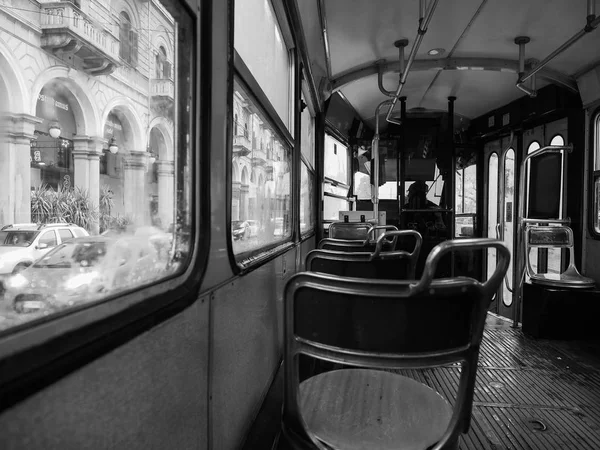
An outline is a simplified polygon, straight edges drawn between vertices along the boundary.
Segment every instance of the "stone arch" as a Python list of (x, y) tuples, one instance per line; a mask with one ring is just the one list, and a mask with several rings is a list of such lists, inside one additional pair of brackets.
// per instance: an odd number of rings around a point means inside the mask
[(151, 50), (156, 53), (161, 46), (165, 48), (167, 59), (169, 61), (174, 61), (174, 54), (173, 56), (174, 51), (167, 36), (162, 32), (158, 33), (160, 34), (155, 35), (153, 42), (153, 47)]
[(248, 170), (246, 166), (244, 166), (242, 170), (241, 177), (241, 181), (242, 185), (246, 185), (249, 184)]
[(131, 99), (123, 96), (119, 96), (114, 98), (108, 102), (104, 109), (100, 127), (102, 128), (108, 117), (111, 112), (115, 113), (121, 122), (127, 125), (127, 129), (124, 133), (126, 142), (117, 144), (124, 145), (127, 150), (141, 151), (146, 151), (148, 140), (148, 136), (142, 130), (142, 122), (137, 112)]
[(140, 14), (136, 2), (130, 2), (123, 0), (113, 0), (111, 6), (114, 13), (118, 17), (122, 11), (126, 12), (130, 18), (132, 26), (136, 32), (140, 33)]
[(65, 88), (65, 93), (70, 104), (73, 109), (76, 125), (77, 135), (101, 136), (101, 123), (98, 119), (98, 113), (95, 104), (90, 99), (81, 83), (70, 75), (70, 70), (64, 66), (53, 66), (40, 73), (34, 82), (31, 91), (34, 96), (29, 99), (29, 113), (35, 117), (38, 97), (43, 88), (53, 81), (55, 81)]
[(28, 113), (28, 106), (30, 102), (30, 91), (27, 87), (25, 81), (25, 77), (21, 72), (19, 63), (13, 55), (13, 51), (0, 38), (0, 98), (6, 99), (4, 105), (0, 104), (0, 109), (4, 108), (11, 113)]
[(240, 182), (241, 178), (240, 177), (240, 171), (237, 163), (234, 162), (232, 165), (232, 181), (235, 182)]
[[(161, 160), (170, 161), (174, 161), (174, 149), (173, 128), (173, 124), (163, 117), (157, 117), (151, 121), (149, 127), (151, 134), (153, 129), (155, 129), (161, 133), (164, 144), (164, 146), (158, 148), (158, 158)], [(147, 138), (150, 143), (150, 134)]]

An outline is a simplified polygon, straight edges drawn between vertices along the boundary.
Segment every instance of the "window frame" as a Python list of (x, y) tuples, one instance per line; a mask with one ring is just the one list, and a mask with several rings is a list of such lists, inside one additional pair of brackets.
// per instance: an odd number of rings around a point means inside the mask
[(589, 150), (589, 179), (588, 220), (588, 230), (590, 237), (596, 240), (600, 240), (600, 230), (596, 229), (594, 219), (600, 212), (600, 207), (596, 208), (597, 202), (595, 188), (596, 179), (600, 180), (600, 169), (595, 170), (596, 157), (600, 161), (600, 106), (594, 109), (590, 117)]
[[(235, 275), (241, 275), (257, 268), (287, 251), (294, 246), (298, 236), (299, 222), (299, 162), (297, 143), (301, 133), (296, 129), (299, 123), (299, 82), (299, 58), (297, 52), (297, 47), (289, 30), (289, 25), (282, 9), (269, 0), (274, 11), (276, 20), (288, 49), (290, 94), (291, 102), (288, 111), (289, 129), (279, 114), (235, 47), (235, 0), (230, 0), (230, 51), (232, 56), (229, 67), (231, 74), (228, 85), (227, 145), (226, 158), (228, 168), (227, 173), (226, 239), (230, 265)], [(236, 255), (233, 249), (233, 237), (231, 233), (233, 181), (232, 167), (233, 159), (233, 134), (236, 130), (234, 119), (235, 111), (233, 99), (234, 93), (234, 80), (241, 85), (248, 95), (250, 100), (270, 124), (283, 145), (291, 149), (290, 168), (290, 209), (291, 233), (289, 237)]]
[(174, 135), (189, 135), (189, 144), (183, 139), (174, 141), (175, 151), (185, 151), (190, 165), (190, 253), (183, 270), (153, 284), (118, 293), (93, 303), (80, 305), (0, 331), (0, 412), (4, 411), (76, 370), (128, 342), (184, 310), (199, 299), (198, 294), (209, 254), (210, 218), (209, 190), (200, 188), (200, 182), (208, 183), (210, 171), (207, 152), (193, 151), (199, 148), (209, 148), (210, 106), (210, 77), (212, 62), (208, 51), (212, 28), (209, 2), (201, 2), (199, 8), (193, 8), (188, 0), (165, 0), (161, 4), (173, 17), (174, 23), (179, 25), (181, 39), (185, 33), (186, 45), (176, 45), (176, 58), (186, 62), (189, 70), (176, 73), (176, 96), (180, 97), (180, 86), (185, 86), (176, 114), (180, 117)]

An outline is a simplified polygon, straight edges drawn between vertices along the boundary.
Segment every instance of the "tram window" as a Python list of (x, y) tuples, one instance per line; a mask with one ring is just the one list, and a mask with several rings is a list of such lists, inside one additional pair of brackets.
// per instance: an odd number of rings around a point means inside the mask
[(335, 221), (339, 220), (339, 211), (346, 211), (350, 210), (350, 202), (344, 199), (328, 196), (324, 196), (324, 200), (323, 202), (324, 206), (323, 211), (323, 219), (327, 221)]
[[(301, 151), (304, 158), (308, 162), (309, 167), (314, 168), (315, 146), (315, 118), (310, 105), (307, 105), (301, 113)], [(302, 97), (302, 101), (306, 103), (306, 97), (303, 93)]]
[(556, 135), (551, 139), (550, 144), (551, 145), (563, 146), (565, 144), (564, 142), (564, 138), (559, 134), (557, 135)]
[(314, 174), (308, 169), (307, 164), (302, 161), (301, 168), (301, 184), (300, 207), (300, 233), (306, 233), (314, 229), (314, 222), (315, 218), (314, 209)]
[(288, 130), (293, 134), (293, 112), (292, 61), (289, 50), (291, 42), (286, 42), (272, 4), (271, 0), (236, 0), (235, 4), (234, 47), (256, 80)]
[[(233, 250), (236, 255), (260, 249), (291, 237), (291, 148), (280, 135), (267, 117), (258, 107), (247, 91), (242, 87), (236, 76), (234, 83), (234, 110), (239, 110), (247, 114), (250, 131), (249, 136), (234, 131), (233, 141), (232, 172), (231, 234)], [(261, 149), (259, 144), (261, 140), (265, 143)]]
[[(354, 193), (357, 197), (358, 200), (371, 200), (371, 191), (370, 176), (362, 172), (355, 172), (354, 177)], [(384, 184), (379, 187), (379, 200), (395, 200), (397, 193), (397, 184), (395, 181), (391, 181)]]
[(594, 187), (593, 188), (593, 201), (592, 210), (594, 231), (598, 235), (600, 235), (600, 112), (598, 112), (593, 122), (593, 148), (594, 153), (593, 176)]
[(340, 183), (347, 184), (349, 183), (349, 167), (348, 152), (346, 146), (329, 134), (325, 134), (325, 141), (324, 172), (325, 177)]
[(455, 226), (456, 237), (462, 237), (473, 236), (475, 231), (476, 201), (477, 196), (476, 169), (476, 165), (472, 165), (457, 171), (456, 177), (456, 192), (455, 203), (456, 207)]
[(540, 148), (540, 144), (538, 141), (534, 141), (532, 142), (531, 142), (527, 149), (527, 153), (529, 154), (539, 149)]
[[(64, 39), (45, 39), (47, 32), (71, 39), (68, 29), (56, 29), (48, 19), (66, 8), (65, 16), (78, 13), (66, 3), (46, 5), (39, 22), (43, 45), (31, 38), (27, 26), (15, 31), (12, 55), (0, 46), (0, 63), (8, 77), (0, 77), (0, 97), (13, 120), (1, 124), (9, 136), (30, 135), (31, 141), (0, 137), (13, 157), (0, 159), (0, 172), (10, 179), (0, 191), (0, 228), (5, 239), (0, 239), (0, 330), (28, 324), (74, 307), (86, 305), (155, 283), (184, 269), (190, 249), (192, 182), (190, 136), (192, 61), (196, 44), (191, 17), (172, 0), (159, 0), (142, 9), (108, 17), (93, 9), (81, 14), (92, 35), (102, 35), (106, 42), (89, 40), (73, 50), (75, 58), (68, 58), (59, 51)], [(154, 64), (159, 47), (173, 66), (170, 77), (157, 77)], [(123, 39), (119, 53), (119, 39), (97, 25), (108, 20), (107, 27), (129, 33), (124, 54)], [(13, 71), (12, 59), (26, 61), (22, 73), (29, 75), (19, 80), (21, 72)], [(118, 249), (135, 246), (139, 252), (124, 256)], [(145, 28), (150, 22), (157, 31), (150, 36)], [(28, 236), (16, 245), (11, 236)], [(26, 101), (30, 92), (34, 95), (34, 103)], [(153, 178), (154, 169), (158, 167), (158, 179)]]

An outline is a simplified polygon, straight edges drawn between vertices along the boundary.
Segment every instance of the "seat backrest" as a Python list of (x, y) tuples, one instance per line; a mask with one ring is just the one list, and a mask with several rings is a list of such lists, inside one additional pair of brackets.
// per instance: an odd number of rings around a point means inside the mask
[[(371, 252), (375, 250), (376, 246), (376, 241), (381, 235), (387, 231), (397, 231), (397, 227), (390, 225), (386, 225), (382, 226), (372, 226), (368, 231), (365, 240), (353, 239), (327, 238), (322, 239), (318, 245), (319, 249), (335, 250), (339, 251), (356, 252), (366, 251)], [(389, 240), (385, 239), (388, 242), (384, 242), (384, 251), (396, 249), (397, 237), (394, 237)]]
[[(340, 276), (398, 280), (409, 279), (414, 279), (416, 266), (422, 242), (421, 234), (413, 230), (389, 231), (380, 236), (373, 251), (368, 251), (368, 246), (358, 247), (359, 252), (319, 249), (309, 252), (306, 259), (306, 270)], [(400, 250), (385, 251), (385, 245), (391, 239), (395, 239), (399, 237), (409, 237), (415, 241), (414, 247), (411, 252)]]
[[(418, 281), (369, 280), (362, 278), (350, 278), (304, 272), (295, 275), (286, 283), (284, 311), (284, 331), (285, 394), (284, 415), (298, 418), (298, 355), (303, 354), (330, 362), (353, 366), (386, 369), (396, 369), (406, 367), (432, 367), (459, 361), (464, 363), (452, 421), (444, 440), (457, 435), (469, 422), (479, 347), (481, 342), (487, 309), (508, 268), (510, 257), (509, 249), (501, 242), (489, 239), (464, 239), (455, 241), (446, 241), (434, 248), (428, 257), (422, 278)], [(491, 247), (497, 249), (498, 263), (492, 276), (484, 284), (467, 277), (449, 279), (433, 279), (440, 258), (453, 250), (479, 250)]]
[(366, 240), (369, 231), (373, 225), (368, 222), (334, 222), (330, 224), (329, 231), (329, 238), (356, 240)]

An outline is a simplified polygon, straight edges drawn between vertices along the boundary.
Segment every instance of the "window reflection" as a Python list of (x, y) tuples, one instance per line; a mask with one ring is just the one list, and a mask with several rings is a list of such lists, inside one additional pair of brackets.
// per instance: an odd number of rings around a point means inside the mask
[(301, 185), (300, 208), (300, 232), (304, 233), (314, 229), (314, 222), (315, 218), (314, 213), (314, 176), (308, 169), (305, 163), (303, 161), (301, 171)]
[(234, 119), (238, 116), (238, 123), (233, 126), (232, 193), (232, 204), (231, 208), (233, 249), (235, 254), (239, 254), (264, 247), (291, 236), (291, 207), (290, 203), (291, 185), (291, 149), (276, 132), (274, 128), (236, 79), (234, 85)]

